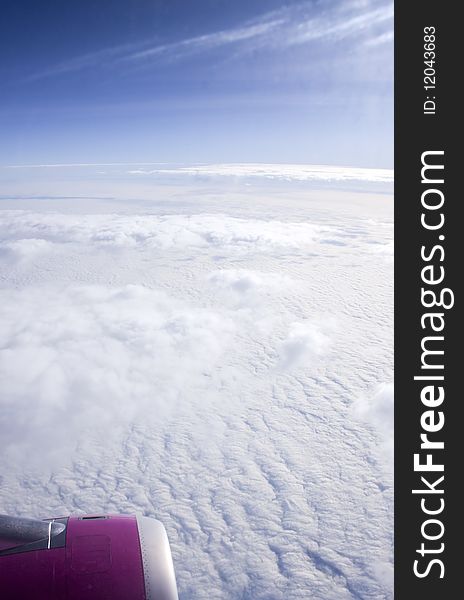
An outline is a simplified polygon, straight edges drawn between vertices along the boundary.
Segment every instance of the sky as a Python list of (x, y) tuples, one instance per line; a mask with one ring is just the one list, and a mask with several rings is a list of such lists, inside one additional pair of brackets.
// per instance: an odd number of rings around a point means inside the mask
[(117, 162), (218, 163), (296, 163), (391, 168), (393, 161), (393, 2), (382, 0), (326, 0), (322, 1), (242, 0), (130, 0), (68, 1), (3, 0), (0, 24), (0, 78), (2, 91), (0, 101), (0, 165), (23, 164)]

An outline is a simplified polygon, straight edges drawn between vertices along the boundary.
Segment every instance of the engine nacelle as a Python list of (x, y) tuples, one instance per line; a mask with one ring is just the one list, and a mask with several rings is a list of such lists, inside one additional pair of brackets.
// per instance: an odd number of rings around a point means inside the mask
[(96, 514), (55, 518), (41, 521), (0, 515), (0, 596), (2, 600), (177, 600), (178, 598), (170, 547), (164, 526), (157, 520), (142, 516)]

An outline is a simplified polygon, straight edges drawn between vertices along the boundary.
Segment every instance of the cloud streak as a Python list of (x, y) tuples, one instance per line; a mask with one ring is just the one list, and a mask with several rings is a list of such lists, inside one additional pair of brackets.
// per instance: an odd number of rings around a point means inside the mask
[(139, 67), (147, 67), (180, 61), (199, 53), (204, 53), (222, 48), (234, 47), (240, 50), (239, 54), (258, 50), (277, 51), (322, 41), (337, 42), (351, 38), (353, 43), (380, 45), (391, 40), (393, 21), (393, 7), (391, 3), (381, 4), (369, 10), (364, 4), (355, 1), (348, 3), (330, 2), (322, 15), (314, 15), (314, 3), (307, 2), (268, 12), (239, 26), (194, 36), (166, 43), (161, 43), (148, 40), (106, 48), (61, 62), (24, 79), (27, 82), (99, 68), (108, 68), (117, 65), (130, 71)]
[(21, 169), (62, 168), (80, 168), (84, 167), (121, 166), (137, 166), (146, 165), (144, 166), (152, 165), (165, 165), (170, 163), (160, 162), (122, 162), (98, 163), (61, 163), (27, 164), (3, 165), (0, 168), (7, 169)]
[(342, 11), (334, 15), (330, 13), (321, 18), (309, 19), (298, 24), (293, 25), (287, 40), (288, 45), (294, 45), (303, 44), (317, 40), (323, 39), (332, 40), (341, 40), (353, 36), (367, 33), (377, 25), (387, 22), (391, 22), (393, 15), (393, 6), (389, 4), (373, 10), (358, 14), (359, 10), (352, 14), (346, 14)]
[(261, 38), (268, 35), (284, 23), (285, 19), (276, 19), (257, 24), (248, 25), (240, 28), (230, 29), (190, 38), (169, 44), (155, 46), (129, 55), (124, 59), (132, 61), (137, 61), (144, 59), (165, 55), (171, 58), (179, 58), (187, 53), (210, 50), (239, 42), (254, 40)]

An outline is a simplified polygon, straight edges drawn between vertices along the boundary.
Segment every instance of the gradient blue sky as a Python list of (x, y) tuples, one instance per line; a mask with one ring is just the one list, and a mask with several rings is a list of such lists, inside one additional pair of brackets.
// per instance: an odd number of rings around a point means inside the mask
[(0, 73), (2, 90), (0, 100), (0, 165), (75, 162), (287, 162), (382, 167), (393, 166), (393, 5), (392, 1), (342, 0), (307, 1), (257, 0), (69, 0), (3, 0), (0, 24)]

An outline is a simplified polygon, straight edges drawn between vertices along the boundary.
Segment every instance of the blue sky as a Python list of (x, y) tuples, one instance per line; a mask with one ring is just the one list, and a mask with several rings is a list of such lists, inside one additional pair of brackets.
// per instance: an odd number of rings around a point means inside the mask
[(290, 1), (274, 0), (106, 0), (78, 2), (4, 0), (0, 25), (0, 72), (2, 92), (0, 102), (0, 165), (82, 162), (274, 162), (317, 163), (391, 168), (393, 160), (393, 2), (358, 0)]

